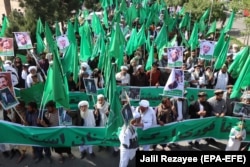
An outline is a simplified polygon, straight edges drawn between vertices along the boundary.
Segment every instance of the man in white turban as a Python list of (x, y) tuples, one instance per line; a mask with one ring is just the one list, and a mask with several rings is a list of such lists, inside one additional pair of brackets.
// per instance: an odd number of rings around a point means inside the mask
[(104, 95), (100, 94), (97, 97), (97, 102), (95, 106), (95, 114), (97, 122), (96, 123), (97, 126), (101, 126), (104, 127), (106, 125), (108, 117), (109, 111), (109, 103), (106, 101), (105, 100)]
[(27, 75), (26, 82), (28, 88), (32, 86), (33, 81), (32, 76), (35, 76), (36, 75), (39, 81), (39, 82), (43, 82), (43, 79), (41, 75), (39, 75), (41, 74), (37, 72), (37, 67), (35, 66), (30, 66), (28, 69), (29, 74), (28, 75), (26, 74)]
[(115, 77), (116, 77), (116, 81), (118, 81), (119, 85), (124, 85), (122, 86), (126, 85), (129, 85), (130, 83), (130, 75), (126, 72), (128, 71), (128, 67), (126, 66), (121, 66), (121, 71), (117, 73)]
[(129, 160), (131, 160), (134, 158), (136, 151), (138, 148), (138, 142), (137, 135), (136, 126), (140, 124), (140, 115), (138, 112), (134, 112), (133, 114), (133, 118), (130, 123), (129, 125), (124, 124), (122, 128), (119, 137), (120, 143), (120, 162), (119, 167), (127, 167), (129, 162)]
[[(96, 125), (95, 121), (94, 114), (93, 110), (90, 110), (89, 107), (89, 103), (86, 101), (81, 101), (80, 103), (79, 101), (78, 107), (80, 111), (80, 117), (84, 120), (83, 122), (83, 126), (88, 127), (95, 127)], [(79, 146), (79, 149), (81, 153), (81, 159), (82, 159), (86, 156), (87, 152), (86, 153), (87, 149), (91, 157), (95, 157), (95, 154), (94, 153), (91, 145), (81, 145), (83, 146)]]

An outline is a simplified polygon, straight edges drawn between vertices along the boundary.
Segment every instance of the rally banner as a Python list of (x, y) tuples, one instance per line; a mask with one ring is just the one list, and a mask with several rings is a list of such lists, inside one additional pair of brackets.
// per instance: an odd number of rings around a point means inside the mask
[(204, 40), (200, 42), (200, 51), (199, 55), (200, 55), (199, 57), (206, 60), (211, 60), (213, 57), (215, 45), (215, 42), (213, 41), (208, 41)]
[(238, 116), (247, 117), (249, 118), (250, 116), (250, 106), (249, 104), (239, 103), (241, 102), (236, 102), (234, 106), (234, 107), (233, 111), (234, 115)]
[[(30, 127), (11, 123), (3, 121), (0, 121), (0, 132), (8, 132), (8, 135), (1, 135), (0, 143), (19, 144), (26, 145), (33, 145), (49, 147), (67, 147), (83, 145), (92, 145), (111, 146), (116, 147), (120, 145), (118, 137), (119, 132), (111, 134), (113, 135), (104, 137), (106, 133), (106, 129), (98, 127), (91, 128), (75, 126), (64, 126), (44, 128), (38, 127)], [(143, 131), (141, 128), (137, 128), (139, 144), (142, 145), (186, 141), (204, 138), (214, 138), (220, 140), (228, 140), (230, 131), (232, 127), (236, 126), (239, 119), (235, 117), (208, 117), (210, 118), (198, 119), (192, 119), (180, 122), (176, 122), (160, 126), (153, 127)], [(250, 129), (246, 128), (246, 137), (245, 142), (250, 142)], [(250, 127), (250, 120), (246, 118), (244, 127)]]
[[(16, 97), (17, 97), (23, 100), (27, 103), (33, 101), (34, 101), (39, 105), (40, 105), (42, 98), (43, 93), (44, 85), (43, 83), (38, 83), (40, 84), (35, 85), (30, 88), (19, 90), (21, 89), (15, 89)], [(161, 103), (162, 97), (161, 95), (163, 91), (163, 87), (140, 87), (140, 101), (141, 99), (145, 99), (150, 102), (150, 106), (154, 107), (159, 105)], [(76, 110), (78, 107), (78, 103), (83, 100), (88, 100), (90, 109), (93, 109), (93, 107), (96, 102), (96, 95), (92, 96), (88, 95), (84, 92), (74, 91), (76, 92), (69, 92), (69, 96), (70, 108), (72, 110)], [(190, 87), (186, 88), (187, 92), (185, 98), (187, 98), (189, 104), (193, 102), (198, 99), (198, 95), (199, 91), (203, 91), (207, 93), (207, 98), (214, 96), (214, 90), (212, 89), (205, 89), (189, 88)], [(120, 92), (120, 93), (122, 97), (122, 90), (128, 90), (128, 87), (117, 86), (117, 91)], [(131, 106), (138, 106), (138, 100), (131, 100), (130, 102)], [(98, 94), (104, 94), (103, 89), (99, 89), (97, 90)], [(131, 88), (139, 88), (137, 87), (130, 87)]]
[(27, 32), (14, 32), (15, 38), (18, 48), (18, 49), (22, 50), (23, 48), (24, 50), (31, 49), (33, 48), (30, 36), (31, 35)]
[(7, 38), (3, 37), (1, 38), (0, 39), (0, 56), (14, 56), (14, 47), (13, 38)]
[(179, 46), (174, 47), (168, 48), (167, 47), (168, 53), (167, 51), (168, 55), (168, 67), (182, 67), (183, 61), (183, 47)]
[(167, 96), (176, 97), (183, 97), (184, 87), (184, 75), (182, 70), (176, 69), (172, 69), (171, 73), (167, 82), (164, 88), (164, 90), (163, 95)]

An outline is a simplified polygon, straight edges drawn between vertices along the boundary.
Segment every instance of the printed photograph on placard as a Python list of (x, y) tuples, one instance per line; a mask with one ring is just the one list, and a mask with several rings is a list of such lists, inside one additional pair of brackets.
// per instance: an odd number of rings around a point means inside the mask
[(60, 50), (65, 50), (70, 44), (67, 36), (66, 35), (62, 35), (58, 37), (57, 37), (56, 41), (57, 39), (57, 46), (58, 46)]
[(7, 110), (12, 108), (19, 104), (18, 100), (15, 97), (11, 92), (9, 88), (8, 87), (4, 87), (6, 88), (0, 89), (0, 101), (2, 106), (4, 110)]
[(139, 101), (140, 99), (141, 90), (140, 87), (126, 87), (122, 88), (122, 91), (120, 97), (122, 99), (126, 99), (126, 93), (129, 98), (129, 100), (134, 101)]
[(33, 48), (32, 43), (30, 36), (31, 35), (27, 32), (16, 32), (14, 33), (15, 37), (15, 38), (18, 48), (18, 49), (22, 50), (20, 49), (31, 49)]
[(215, 43), (214, 41), (206, 41), (204, 40), (200, 42), (200, 50), (199, 57), (204, 59), (207, 60), (211, 60), (213, 56), (214, 53)]
[(175, 47), (167, 48), (168, 52), (168, 67), (182, 67), (183, 61), (183, 47), (181, 46), (177, 46)]
[(11, 93), (15, 96), (15, 95), (12, 78), (11, 75), (13, 74), (9, 72), (0, 72), (0, 89), (6, 88), (6, 87), (10, 89)]
[(63, 126), (67, 125), (68, 126), (72, 125), (72, 118), (67, 114), (66, 109), (65, 111), (63, 107), (59, 107), (58, 111), (60, 112), (58, 112), (59, 116), (58, 114), (59, 120), (59, 126)]
[(84, 82), (86, 93), (92, 95), (96, 95), (97, 93), (97, 87), (95, 83), (94, 79), (84, 79)]
[(172, 69), (171, 73), (167, 82), (164, 88), (164, 92), (163, 94), (167, 96), (179, 97), (183, 97), (184, 87), (184, 74), (182, 70), (176, 69)]
[(13, 38), (7, 38), (3, 37), (1, 38), (0, 39), (0, 56), (14, 56), (14, 49)]
[(123, 119), (125, 124), (128, 125), (131, 119), (133, 119), (133, 115), (132, 110), (130, 104), (126, 104), (122, 109), (122, 113)]
[(238, 102), (236, 102), (234, 106), (233, 113), (233, 114), (237, 116), (250, 117), (250, 105)]

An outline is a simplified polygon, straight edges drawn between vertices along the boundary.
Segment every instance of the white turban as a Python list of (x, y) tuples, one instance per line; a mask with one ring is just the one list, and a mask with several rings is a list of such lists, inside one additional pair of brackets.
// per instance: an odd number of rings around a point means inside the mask
[(81, 67), (88, 68), (89, 66), (86, 62), (82, 62), (84, 63), (81, 63)]
[(149, 107), (149, 101), (147, 100), (141, 100), (139, 103), (140, 106), (143, 107)]
[(37, 71), (37, 67), (35, 66), (31, 66), (28, 68), (28, 72), (32, 72), (30, 71), (33, 70)]
[(141, 117), (139, 113), (140, 112), (135, 111), (134, 113), (133, 111), (133, 118), (136, 119), (140, 118)]
[(141, 67), (142, 69), (142, 65), (138, 65), (136, 68), (137, 72)]
[(121, 68), (119, 69), (124, 70), (128, 70), (128, 67), (126, 66), (121, 66)]
[(3, 63), (6, 64), (11, 64), (13, 63), (9, 60), (7, 60)]
[(103, 94), (99, 94), (97, 97), (97, 99), (104, 98), (104, 95)]
[(89, 107), (89, 105), (88, 101), (80, 101), (78, 104), (78, 106), (79, 110), (81, 106), (85, 106)]

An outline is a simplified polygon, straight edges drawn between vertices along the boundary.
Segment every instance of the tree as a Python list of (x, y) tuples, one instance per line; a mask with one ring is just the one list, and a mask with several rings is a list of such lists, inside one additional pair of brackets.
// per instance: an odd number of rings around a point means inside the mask
[(35, 40), (35, 36), (36, 20), (40, 17), (41, 21), (44, 23), (45, 21), (49, 23), (50, 26), (54, 25), (56, 21), (60, 22), (67, 21), (71, 16), (71, 11), (73, 10), (77, 10), (77, 12), (81, 5), (81, 4), (80, 0), (20, 0), (20, 5), (24, 10), (24, 14), (22, 15), (16, 11), (14, 11), (10, 14), (9, 23), (10, 21), (10, 26), (8, 32), (7, 30), (7, 35), (9, 35), (13, 32), (22, 31), (30, 31), (33, 42)]
[(187, 0), (165, 0), (165, 2), (166, 2), (168, 6), (179, 6), (177, 5), (182, 6), (183, 6), (185, 2), (186, 3), (189, 1)]
[(185, 2), (184, 6), (186, 12), (191, 12), (191, 18), (194, 23), (195, 20), (199, 20), (199, 19), (202, 15), (206, 9), (211, 8), (212, 13), (211, 14), (210, 18), (210, 22), (212, 22), (215, 20), (219, 21), (219, 20), (223, 22), (223, 24), (225, 23), (227, 16), (225, 12), (224, 11), (224, 3), (219, 2), (215, 1), (211, 1), (207, 0), (208, 1), (200, 0), (193, 0), (186, 3)]
[(4, 0), (4, 6), (6, 11), (7, 17), (11, 12), (11, 5), (10, 0)]

